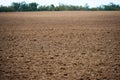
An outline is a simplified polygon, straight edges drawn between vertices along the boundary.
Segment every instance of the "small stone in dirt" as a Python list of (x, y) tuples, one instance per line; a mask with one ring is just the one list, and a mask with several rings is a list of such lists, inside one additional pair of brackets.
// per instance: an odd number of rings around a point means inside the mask
[(62, 64), (65, 66), (66, 66), (66, 64)]
[(24, 57), (24, 55), (21, 55), (21, 57)]
[(30, 68), (31, 67), (27, 67), (28, 71)]
[(64, 70), (66, 69), (62, 67), (59, 69)]
[(64, 76), (67, 76), (69, 74), (65, 73)]
[(100, 51), (100, 49), (97, 49), (97, 51)]
[(54, 57), (50, 57), (50, 59), (54, 59)]
[(108, 40), (110, 42), (113, 40)]

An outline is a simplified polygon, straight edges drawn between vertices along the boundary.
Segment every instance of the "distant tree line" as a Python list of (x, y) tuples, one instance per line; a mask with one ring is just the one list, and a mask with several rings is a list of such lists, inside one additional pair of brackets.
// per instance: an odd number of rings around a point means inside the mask
[(106, 4), (108, 5), (103, 5), (98, 7), (90, 8), (88, 4), (85, 4), (85, 6), (79, 6), (69, 5), (59, 4), (59, 6), (55, 6), (52, 4), (48, 6), (49, 5), (45, 6), (46, 5), (42, 6), (44, 5), (39, 6), (39, 4), (34, 2), (33, 3), (19, 2), (21, 3), (14, 2), (9, 6), (0, 6), (0, 12), (11, 12), (22, 11), (20, 12), (25, 11), (107, 11), (105, 10), (109, 11), (113, 11), (118, 10), (120, 11), (120, 5), (112, 3)]

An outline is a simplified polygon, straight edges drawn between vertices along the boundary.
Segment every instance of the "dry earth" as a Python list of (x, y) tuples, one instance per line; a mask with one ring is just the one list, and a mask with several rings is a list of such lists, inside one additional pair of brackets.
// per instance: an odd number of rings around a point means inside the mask
[(108, 11), (98, 12), (100, 11), (94, 12), (96, 11), (90, 12), (91, 11), (85, 12), (84, 11), (78, 12), (80, 11), (73, 12), (65, 11), (67, 12), (62, 11), (64, 12), (18, 12), (4, 13), (0, 13), (0, 80), (120, 80), (120, 11), (116, 11), (112, 12)]

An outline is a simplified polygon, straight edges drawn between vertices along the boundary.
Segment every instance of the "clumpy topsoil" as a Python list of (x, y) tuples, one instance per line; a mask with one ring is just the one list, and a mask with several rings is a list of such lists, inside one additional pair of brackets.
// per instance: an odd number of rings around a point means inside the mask
[(101, 11), (94, 12), (80, 11), (72, 12), (68, 11), (65, 11), (61, 12), (20, 12), (4, 13), (0, 13), (0, 80), (120, 80), (120, 12), (115, 11), (113, 12), (108, 11), (100, 12)]

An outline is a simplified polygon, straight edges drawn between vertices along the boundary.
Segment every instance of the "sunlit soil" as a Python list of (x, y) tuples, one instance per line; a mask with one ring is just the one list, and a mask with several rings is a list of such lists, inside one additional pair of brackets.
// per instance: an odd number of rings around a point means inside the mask
[(66, 12), (62, 11), (64, 12), (18, 12), (4, 13), (0, 13), (0, 80), (120, 80), (120, 12), (111, 12), (103, 11), (105, 12), (93, 11), (94, 12), (86, 11), (87, 12), (82, 11), (70, 12), (71, 11)]

